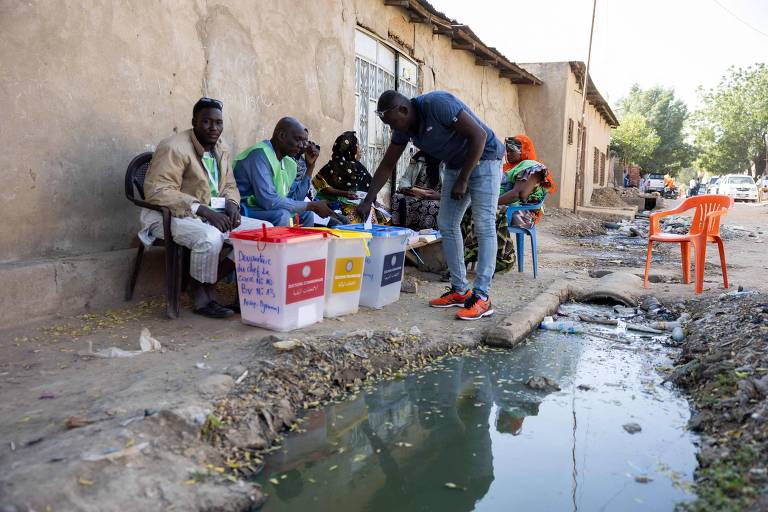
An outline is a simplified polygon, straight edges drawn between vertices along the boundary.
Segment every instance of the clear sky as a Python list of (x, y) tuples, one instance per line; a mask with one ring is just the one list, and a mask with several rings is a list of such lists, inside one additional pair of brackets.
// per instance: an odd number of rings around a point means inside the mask
[[(698, 103), (697, 86), (714, 87), (730, 66), (746, 66), (759, 62), (768, 63), (768, 0), (597, 0), (591, 75), (601, 93), (613, 105), (635, 82), (644, 87), (659, 85), (669, 87), (693, 109)], [(468, 25), (489, 46), (495, 47), (513, 62), (525, 62), (586, 60), (593, 0), (430, 0), (433, 6), (448, 16)]]

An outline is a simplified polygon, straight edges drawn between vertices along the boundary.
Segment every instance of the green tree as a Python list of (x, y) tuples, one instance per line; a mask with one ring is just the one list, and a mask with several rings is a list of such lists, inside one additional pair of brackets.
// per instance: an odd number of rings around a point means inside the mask
[(651, 154), (634, 163), (638, 164), (647, 171), (668, 172), (674, 175), (679, 170), (689, 165), (694, 156), (693, 147), (685, 141), (685, 126), (689, 115), (687, 106), (683, 101), (675, 98), (673, 89), (669, 89), (657, 86), (645, 90), (635, 83), (631, 88), (627, 96), (618, 101), (617, 106), (622, 115), (639, 114), (645, 118), (648, 124), (660, 138), (659, 142)]
[(623, 116), (619, 126), (614, 130), (611, 140), (611, 149), (614, 150), (625, 165), (636, 163), (647, 160), (660, 143), (660, 138), (652, 127), (649, 126), (644, 116), (638, 113), (631, 113)]
[(725, 174), (755, 169), (756, 176), (766, 173), (766, 157), (768, 153), (768, 67), (764, 64), (757, 64), (748, 68), (730, 68), (717, 87), (707, 90), (700, 89), (703, 107), (694, 114), (693, 118), (696, 129), (695, 143), (700, 153), (697, 162), (699, 167), (716, 174)]

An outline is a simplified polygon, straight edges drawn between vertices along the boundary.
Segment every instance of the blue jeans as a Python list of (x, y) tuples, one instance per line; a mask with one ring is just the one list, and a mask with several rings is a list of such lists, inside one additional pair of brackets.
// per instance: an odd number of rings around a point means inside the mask
[(438, 220), (439, 229), (441, 233), (443, 250), (451, 276), (450, 281), (453, 289), (464, 293), (469, 287), (466, 277), (466, 268), (464, 258), (464, 245), (460, 227), (462, 219), (471, 202), (475, 233), (478, 241), (478, 258), (473, 292), (487, 298), (495, 268), (497, 247), (496, 220), (501, 177), (501, 160), (481, 160), (470, 175), (467, 192), (461, 200), (451, 199), (451, 191), (461, 170), (446, 168), (443, 175), (441, 198)]
[[(295, 222), (297, 214), (286, 210), (259, 210), (248, 208), (247, 211), (247, 217), (262, 220), (269, 222), (275, 226), (288, 226), (291, 218)], [(305, 211), (298, 214), (300, 219), (301, 226), (310, 227), (314, 226), (314, 220), (312, 212), (308, 211)]]

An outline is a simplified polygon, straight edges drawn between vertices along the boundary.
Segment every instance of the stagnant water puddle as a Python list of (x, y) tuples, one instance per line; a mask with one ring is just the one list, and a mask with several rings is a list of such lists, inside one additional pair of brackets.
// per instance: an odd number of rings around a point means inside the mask
[[(670, 351), (659, 340), (635, 338), (628, 344), (611, 341), (616, 335), (611, 328), (602, 328), (600, 337), (539, 331), (525, 345), (511, 351), (493, 350), (474, 355), (446, 359), (436, 366), (398, 380), (381, 383), (345, 401), (308, 414), (302, 426), (304, 432), (291, 434), (267, 460), (259, 479), (269, 497), (263, 511), (382, 511), (620, 510), (672, 510), (675, 504), (692, 499), (690, 484), (696, 463), (694, 436), (685, 430), (690, 411), (684, 398), (663, 381), (655, 367), (669, 364)], [(556, 381), (562, 390), (549, 393), (528, 388), (525, 384), (531, 376), (546, 376)], [(636, 422), (643, 430), (632, 435), (622, 426)]]

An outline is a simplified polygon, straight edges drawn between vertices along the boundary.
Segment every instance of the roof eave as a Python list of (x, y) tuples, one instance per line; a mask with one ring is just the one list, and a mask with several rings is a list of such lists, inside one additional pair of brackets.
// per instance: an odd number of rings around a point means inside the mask
[(474, 33), (469, 27), (449, 18), (444, 14), (438, 11), (426, 0), (384, 0), (385, 5), (399, 7), (407, 11), (412, 23), (425, 23), (432, 26), (433, 33), (447, 36), (451, 38), (453, 48), (470, 52), (474, 54), (476, 66), (490, 66), (498, 68), (500, 78), (508, 78), (513, 84), (524, 85), (541, 85), (542, 81), (534, 75), (508, 59), (496, 49), (485, 45)]

